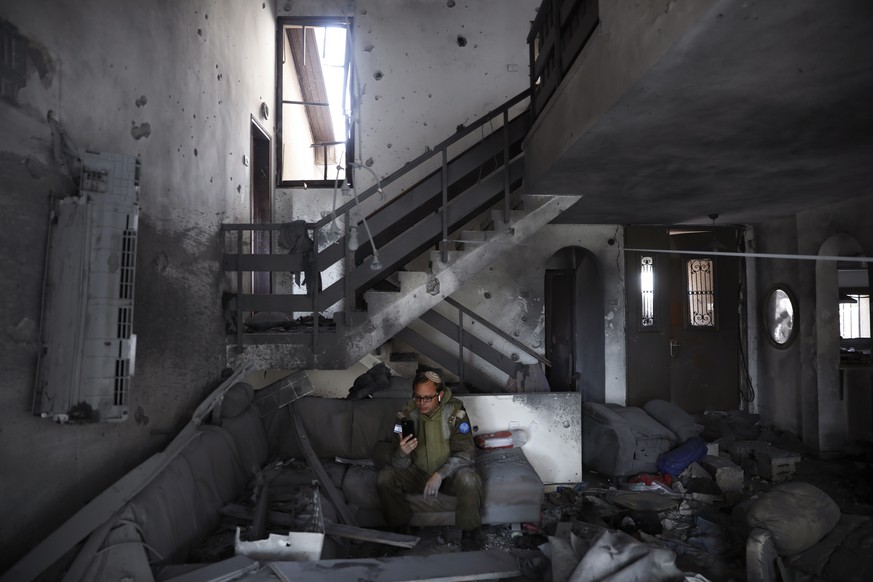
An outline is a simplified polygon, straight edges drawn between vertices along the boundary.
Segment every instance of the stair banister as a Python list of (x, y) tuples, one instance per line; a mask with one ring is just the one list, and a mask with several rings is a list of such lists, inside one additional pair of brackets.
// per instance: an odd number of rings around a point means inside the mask
[(503, 136), (503, 150), (504, 162), (503, 166), (504, 184), (504, 191), (503, 220), (507, 225), (510, 221), (511, 204), (510, 197), (510, 192), (509, 155), (510, 142), (509, 133), (509, 123), (508, 110), (503, 110), (503, 126), (502, 130)]
[(459, 310), (459, 312), (464, 313), (470, 316), (479, 323), (502, 338), (523, 350), (545, 366), (551, 367), (551, 362), (547, 359), (537, 353), (531, 348), (522, 342), (516, 339), (457, 301), (447, 296), (444, 301)]
[(443, 149), (441, 158), (441, 178), (442, 194), (441, 211), (442, 233), (441, 254), (441, 259), (445, 264), (448, 260), (448, 172), (447, 149)]
[[(509, 109), (521, 102), (529, 96), (530, 92), (528, 88), (478, 120), (460, 130), (430, 150), (425, 152), (385, 178), (380, 181), (382, 189), (429, 159), (434, 155), (446, 149), (453, 144), (462, 139), (494, 118), (504, 113), (508, 114)], [(336, 209), (337, 214), (345, 213), (357, 204), (367, 199), (379, 190), (375, 183), (358, 196), (358, 201), (350, 200)], [(331, 221), (331, 217), (328, 215), (313, 224), (316, 231)]]

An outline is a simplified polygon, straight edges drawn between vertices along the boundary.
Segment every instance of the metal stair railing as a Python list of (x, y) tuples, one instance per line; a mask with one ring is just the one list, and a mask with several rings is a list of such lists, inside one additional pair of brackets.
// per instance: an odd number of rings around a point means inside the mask
[[(306, 225), (316, 247), (328, 237), (322, 230), (339, 215), (345, 215), (345, 234), (336, 242), (314, 253), (312, 271), (320, 275), (324, 269), (335, 264), (338, 250), (340, 257), (345, 259), (345, 267), (340, 283), (343, 287), (347, 311), (354, 302), (354, 279), (361, 280), (361, 276), (352, 276), (355, 269), (353, 253), (346, 250), (352, 210), (387, 186), (413, 171), (437, 155), (441, 158), (440, 174), (444, 193), (439, 210), (442, 227), (443, 253), (447, 251), (448, 230), (451, 226), (451, 200), (447, 200), (448, 178), (452, 166), (463, 154), (449, 161), (448, 148), (497, 118), (502, 118), (503, 164), (500, 170), (503, 174), (504, 217), (508, 222), (512, 182), (520, 178), (521, 165), (509, 159), (510, 129), (509, 110), (525, 101), (531, 91), (527, 89), (473, 123), (462, 127), (453, 135), (356, 196), (356, 200), (348, 201), (320, 220)], [(229, 223), (221, 225), (222, 270), (226, 274), (234, 273), (234, 289), (224, 311), (233, 313), (237, 346), (242, 347), (243, 312), (272, 311), (291, 313), (311, 313), (313, 318), (313, 352), (318, 348), (319, 312), (330, 307), (320, 292), (319, 285), (313, 285), (314, 291), (308, 294), (279, 295), (275, 294), (253, 295), (244, 293), (244, 273), (261, 271), (278, 272), (298, 272), (302, 270), (298, 257), (282, 253), (260, 254), (245, 253), (245, 232), (266, 230), (278, 232), (285, 223)], [(235, 233), (235, 252), (227, 252), (227, 235)], [(494, 137), (492, 133), (476, 142), (481, 144)], [(393, 200), (398, 200), (415, 187), (409, 187)], [(526, 108), (513, 117), (513, 121), (526, 113)]]
[(396, 338), (406, 343), (450, 372), (457, 375), (461, 383), (468, 381), (481, 388), (493, 383), (479, 366), (467, 370), (466, 365), (465, 353), (471, 354), (513, 379), (519, 370), (516, 361), (500, 352), (483, 339), (465, 330), (465, 316), (517, 347), (535, 359), (541, 367), (549, 368), (552, 363), (533, 349), (505, 332), (455, 300), (446, 297), (443, 301), (458, 310), (457, 324), (448, 317), (432, 309), (423, 314), (419, 319), (440, 336), (458, 344), (458, 352), (454, 355), (412, 327), (407, 327), (395, 334)]

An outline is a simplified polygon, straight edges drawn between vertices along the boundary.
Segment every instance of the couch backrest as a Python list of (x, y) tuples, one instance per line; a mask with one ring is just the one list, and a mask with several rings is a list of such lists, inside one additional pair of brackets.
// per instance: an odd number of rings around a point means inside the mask
[(358, 460), (372, 458), (374, 444), (380, 440), (390, 439), (396, 414), (406, 402), (406, 398), (372, 398), (353, 400), (309, 396), (302, 398), (270, 415), (265, 420), (270, 439), (280, 456), (302, 458), (303, 454), (291, 416), (290, 406), (296, 407), (309, 440), (318, 457), (325, 459), (340, 457)]
[(218, 427), (201, 427), (156, 477), (143, 488), (123, 509), (121, 519), (136, 526), (154, 561), (170, 563), (185, 561), (192, 548), (215, 528), (219, 520), (218, 508), (239, 497), (248, 479), (237, 459), (232, 437)]
[(270, 448), (265, 428), (259, 413), (253, 402), (254, 391), (251, 385), (242, 382), (238, 382), (226, 391), (219, 404), (220, 426), (228, 432), (233, 438), (240, 462), (248, 479), (264, 465), (270, 456)]

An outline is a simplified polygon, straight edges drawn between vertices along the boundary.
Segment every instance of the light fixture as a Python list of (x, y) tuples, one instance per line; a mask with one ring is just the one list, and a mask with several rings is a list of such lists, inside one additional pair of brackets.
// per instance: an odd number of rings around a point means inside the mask
[(368, 166), (359, 162), (353, 162), (348, 165), (354, 168), (360, 168), (366, 170), (371, 173), (375, 180), (377, 185), (377, 192), (380, 196), (380, 201), (384, 201), (385, 195), (381, 187), (381, 182), (379, 176)]
[(719, 217), (719, 213), (712, 213), (707, 216), (712, 220), (712, 241), (709, 246), (709, 250), (715, 252), (724, 252), (729, 250), (729, 248), (723, 244), (719, 239), (718, 241), (717, 233), (715, 225), (716, 221)]
[(379, 259), (378, 254), (379, 253), (374, 252), (374, 256), (373, 260), (370, 265), (371, 270), (376, 271), (378, 271), (382, 269), (382, 265)]
[(348, 249), (353, 252), (358, 250), (359, 246), (358, 233), (358, 226), (351, 226), (349, 229)]

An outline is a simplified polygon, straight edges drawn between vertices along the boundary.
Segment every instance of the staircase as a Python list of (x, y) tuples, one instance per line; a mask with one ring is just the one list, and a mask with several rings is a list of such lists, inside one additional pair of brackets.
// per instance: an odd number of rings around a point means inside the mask
[[(440, 316), (429, 311), (502, 255), (530, 237), (580, 198), (576, 196), (519, 195), (523, 172), (521, 145), (531, 122), (527, 109), (510, 121), (508, 111), (528, 96), (523, 93), (421, 156), (357, 197), (335, 210), (346, 226), (346, 234), (331, 244), (322, 244), (308, 268), (321, 274), (342, 260), (344, 276), (322, 289), (313, 289), (310, 294), (287, 294), (255, 295), (245, 293), (243, 273), (262, 271), (297, 272), (307, 268), (301, 257), (277, 252), (268, 255), (245, 253), (243, 232), (281, 229), (282, 224), (223, 224), (223, 268), (226, 274), (235, 275), (236, 287), (226, 293), (225, 317), (234, 323), (234, 333), (228, 335), (227, 364), (234, 367), (245, 361), (259, 368), (298, 369), (345, 369), (395, 336), (413, 346), (418, 341), (406, 326), (422, 316), (435, 323)], [(353, 208), (434, 156), (442, 156), (441, 167), (368, 214), (366, 220), (378, 253), (368, 241), (354, 251), (348, 251), (349, 226), (358, 226), (358, 233), (366, 232)], [(316, 316), (310, 326), (291, 326), (281, 332), (253, 333), (244, 329), (245, 317), (252, 312), (291, 313), (320, 313), (335, 307), (342, 300), (344, 310), (335, 312), (331, 322)], [(449, 160), (448, 147), (502, 116), (503, 128), (480, 140)], [(330, 216), (308, 226), (314, 241), (326, 240), (334, 217)], [(429, 269), (409, 272), (406, 267), (429, 253)], [(487, 229), (470, 229), (476, 222), (485, 222)], [(370, 268), (377, 256), (381, 269)], [(469, 341), (471, 348), (481, 350), (482, 346)], [(470, 381), (481, 380), (471, 371)], [(396, 290), (377, 290), (381, 286)], [(395, 286), (384, 284), (393, 279)]]

